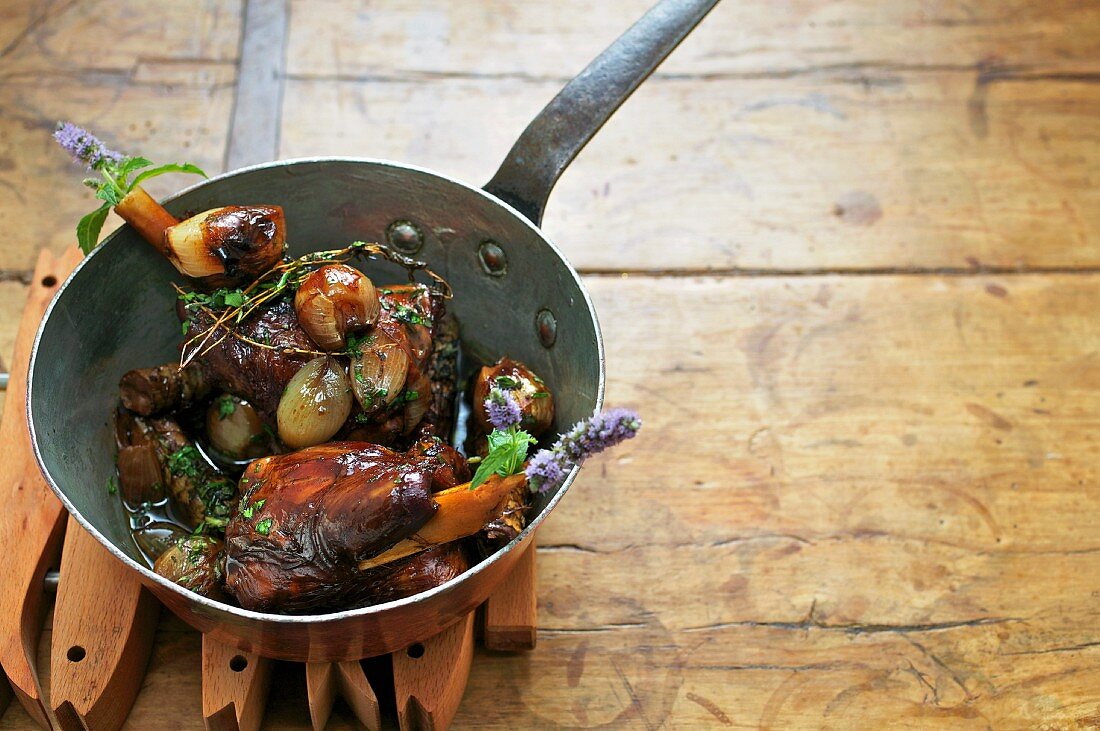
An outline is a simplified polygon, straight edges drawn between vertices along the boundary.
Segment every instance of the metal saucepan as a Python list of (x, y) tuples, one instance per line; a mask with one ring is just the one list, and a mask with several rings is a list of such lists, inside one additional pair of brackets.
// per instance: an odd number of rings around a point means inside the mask
[[(457, 296), (448, 304), (461, 323), (464, 349), (489, 362), (505, 353), (525, 362), (547, 380), (556, 397), (558, 430), (601, 407), (604, 389), (604, 355), (596, 314), (579, 276), (538, 227), (548, 194), (564, 168), (616, 109), (714, 6), (718, 0), (664, 0), (652, 9), (561, 91), (527, 128), (484, 190), (424, 169), (379, 160), (330, 158), (275, 162), (231, 172), (189, 188), (165, 203), (174, 214), (233, 204), (280, 204), (285, 210), (292, 256), (362, 240), (386, 241), (426, 262), (449, 281)], [(178, 357), (179, 328), (174, 315), (174, 268), (125, 225), (84, 260), (56, 295), (34, 343), (28, 386), (28, 415), (36, 457), (46, 478), (70, 513), (183, 620), (225, 643), (269, 657), (297, 661), (335, 661), (387, 654), (433, 635), (480, 605), (506, 576), (574, 478), (576, 470), (556, 493), (536, 497), (531, 523), (511, 544), (459, 577), (426, 593), (386, 604), (315, 616), (283, 616), (247, 611), (192, 594), (149, 570), (135, 548), (121, 504), (105, 487), (114, 470), (112, 415), (120, 375), (131, 368), (155, 365)], [(401, 275), (382, 264), (364, 269), (378, 282)]]

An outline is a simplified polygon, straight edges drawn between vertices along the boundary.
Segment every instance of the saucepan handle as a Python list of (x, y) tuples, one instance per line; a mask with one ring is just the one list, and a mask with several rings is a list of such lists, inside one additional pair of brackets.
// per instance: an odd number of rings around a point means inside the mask
[(719, 0), (661, 0), (561, 90), (528, 126), (512, 148), (485, 190), (510, 204), (536, 225), (540, 224), (549, 193), (565, 168), (618, 108), (716, 4)]

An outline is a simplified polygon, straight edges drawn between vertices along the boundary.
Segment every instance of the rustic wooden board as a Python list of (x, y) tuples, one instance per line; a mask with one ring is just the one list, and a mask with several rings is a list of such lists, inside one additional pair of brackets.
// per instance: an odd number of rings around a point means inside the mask
[[(1100, 553), (1093, 528), (1100, 518), (1091, 454), (1100, 397), (1100, 369), (1091, 340), (1100, 275), (1019, 275), (994, 277), (588, 278), (608, 339), (609, 402), (640, 407), (646, 424), (641, 435), (610, 456), (595, 459), (539, 535), (539, 648), (522, 656), (479, 652), (455, 728), (618, 724), (624, 726), (789, 725), (849, 727), (858, 721), (945, 727), (983, 722), (1006, 728), (1046, 721), (1066, 724), (1100, 714), (1100, 609)], [(132, 722), (166, 712), (148, 696), (179, 684), (198, 698), (197, 679), (181, 677), (197, 662), (197, 639), (177, 630), (170, 648), (160, 643)], [(268, 712), (269, 723), (309, 725), (303, 694), (300, 706), (277, 705)], [(299, 673), (287, 693), (305, 693)]]
[[(75, 221), (96, 206), (90, 191), (80, 187), (82, 172), (49, 137), (57, 120), (65, 119), (90, 127), (115, 149), (140, 153), (160, 163), (188, 159), (212, 173), (221, 171), (234, 90), (239, 34), (239, 0), (186, 0), (164, 4), (130, 0), (106, 3), (55, 4), (38, 0), (17, 0), (0, 8), (3, 67), (0, 71), (0, 187), (6, 192), (6, 202), (0, 206), (0, 226), (15, 233), (0, 241), (0, 273), (18, 274), (31, 268), (37, 248), (47, 245), (57, 253), (75, 242)], [(159, 196), (180, 188), (186, 179), (174, 176), (151, 181), (150, 191)], [(104, 233), (116, 227), (120, 220), (112, 214)]]
[[(722, 4), (620, 111), (566, 173), (548, 206), (545, 227), (581, 269), (855, 269), (1095, 266), (1100, 259), (1096, 160), (1100, 135), (1095, 5), (1081, 4), (808, 2)], [(649, 4), (643, 0), (555, 5), (421, 2), (398, 9), (336, 1), (292, 4), (281, 155), (354, 154), (414, 162), (478, 184), (486, 181), (525, 125), (564, 83)]]
[[(581, 270), (761, 269), (806, 270), (1095, 266), (1100, 260), (1100, 168), (1100, 86), (1085, 79), (1053, 79), (1017, 73), (979, 85), (976, 69), (930, 72), (843, 69), (807, 77), (754, 79), (656, 78), (644, 85), (575, 161), (551, 196), (544, 227)], [(400, 160), (433, 168), (476, 184), (484, 184), (525, 125), (559, 89), (559, 80), (466, 77), (401, 80), (289, 80), (283, 117), (281, 155), (352, 154)], [(319, 127), (310, 122), (319, 114), (332, 122)]]
[[(1100, 562), (1093, 457), (1100, 387), (1094, 332), (1100, 285), (1100, 84), (1100, 6), (1071, 0), (962, 3), (794, 0), (783, 3), (723, 3), (578, 158), (552, 197), (545, 225), (579, 267), (594, 273), (649, 270), (660, 276), (588, 276), (608, 342), (609, 403), (639, 406), (647, 423), (642, 436), (591, 466), (540, 533), (539, 649), (519, 656), (478, 651), (454, 727), (997, 727), (1086, 727), (1100, 723)], [(649, 5), (651, 0), (557, 3), (291, 0), (279, 147), (281, 156), (333, 153), (396, 158), (483, 183), (528, 121), (564, 82)], [(0, 222), (17, 234), (0, 241), (0, 359), (7, 363), (36, 248), (62, 249), (90, 199), (77, 188), (78, 174), (47, 138), (53, 118), (70, 117), (98, 128), (110, 142), (164, 160), (186, 157), (217, 171), (224, 160), (236, 80), (242, 3), (222, 0), (64, 4), (19, 0), (0, 7), (0, 185), (11, 193), (0, 205)], [(200, 637), (167, 615), (128, 728), (201, 728)], [(304, 669), (278, 663), (265, 728), (310, 728)], [(352, 712), (338, 700), (327, 728), (355, 728)], [(16, 703), (0, 719), (0, 729), (32, 727)], [(165, 178), (153, 190), (165, 194), (183, 181)], [(119, 43), (100, 40), (121, 27)]]
[[(973, 64), (997, 55), (1021, 64), (1060, 64), (1098, 57), (1100, 42), (1093, 29), (1100, 20), (1100, 7), (1075, 0), (1058, 0), (1040, 3), (1017, 0), (956, 3), (921, 0), (883, 2), (876, 0), (789, 0), (785, 2), (721, 3), (661, 70), (666, 74), (800, 73), (841, 65), (896, 65), (922, 67)], [(291, 0), (288, 72), (294, 75), (348, 76), (415, 73), (495, 76), (514, 75), (561, 77), (575, 73), (654, 3), (650, 0), (563, 0), (552, 5), (495, 0), (462, 3), (434, 0), (395, 4), (366, 4), (353, 0)]]

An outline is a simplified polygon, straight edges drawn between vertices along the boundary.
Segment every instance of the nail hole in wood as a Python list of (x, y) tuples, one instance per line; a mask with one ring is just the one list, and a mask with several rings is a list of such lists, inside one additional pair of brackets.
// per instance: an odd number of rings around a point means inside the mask
[(58, 280), (55, 276), (51, 275), (46, 275), (41, 281), (42, 286), (47, 287), (52, 287), (56, 285)]
[(248, 664), (248, 660), (241, 655), (235, 655), (230, 659), (229, 664), (230, 669), (235, 672), (241, 672), (247, 668)]
[(83, 660), (86, 656), (86, 650), (81, 646), (77, 645), (69, 648), (66, 655), (68, 660), (75, 663)]
[(424, 655), (425, 651), (423, 644), (419, 643), (415, 643), (407, 648), (407, 655), (413, 659), (419, 659)]

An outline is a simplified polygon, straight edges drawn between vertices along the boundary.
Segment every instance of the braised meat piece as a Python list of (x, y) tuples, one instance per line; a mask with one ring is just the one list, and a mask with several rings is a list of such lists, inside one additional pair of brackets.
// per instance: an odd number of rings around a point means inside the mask
[[(241, 397), (253, 405), (265, 420), (273, 424), (280, 397), (291, 377), (310, 359), (310, 355), (286, 350), (314, 350), (316, 346), (300, 326), (292, 302), (280, 300), (261, 312), (234, 326), (237, 333), (250, 340), (275, 347), (259, 347), (226, 333), (222, 327), (212, 336), (210, 342), (222, 339), (217, 345), (196, 359), (196, 364), (202, 369), (207, 383), (215, 389)], [(203, 309), (187, 309), (180, 302), (180, 316), (190, 321), (187, 339), (206, 331), (214, 324), (214, 317)], [(196, 347), (200, 341), (195, 341), (188, 347)]]
[(423, 592), (440, 585), (464, 572), (470, 565), (463, 552), (458, 541), (434, 547), (396, 562), (389, 566), (368, 571), (361, 593), (349, 608), (378, 604), (393, 601)]
[(204, 596), (217, 599), (224, 599), (223, 585), (224, 577), (224, 560), (223, 545), (221, 541), (204, 535), (195, 535), (179, 539), (158, 558), (154, 565), (154, 571), (189, 590)]
[(174, 419), (164, 417), (151, 419), (138, 416), (125, 409), (119, 409), (116, 418), (116, 438), (119, 448), (118, 466), (123, 496), (132, 504), (157, 500), (166, 486), (176, 514), (193, 529), (201, 525), (219, 528), (227, 523), (236, 495), (236, 488), (232, 481), (207, 463)]
[(380, 579), (372, 572), (360, 572), (357, 564), (417, 532), (437, 509), (431, 495), (433, 476), (442, 468), (443, 458), (418, 452), (403, 454), (373, 444), (333, 442), (292, 453), (259, 459), (247, 469), (240, 483), (242, 495), (239, 509), (226, 528), (227, 588), (245, 609), (299, 613), (331, 607), (347, 607), (366, 600)]
[(206, 397), (211, 391), (201, 368), (192, 365), (180, 370), (178, 363), (170, 363), (156, 367), (131, 370), (122, 377), (119, 385), (120, 399), (123, 406), (142, 416), (150, 416), (176, 407), (186, 408)]

